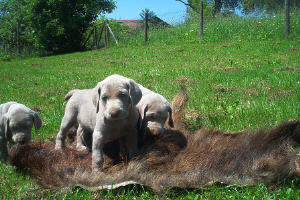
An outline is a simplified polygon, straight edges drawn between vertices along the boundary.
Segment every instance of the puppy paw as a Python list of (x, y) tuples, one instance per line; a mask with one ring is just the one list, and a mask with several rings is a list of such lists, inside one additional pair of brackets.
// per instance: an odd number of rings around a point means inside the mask
[(89, 149), (87, 147), (83, 146), (78, 146), (75, 148), (79, 151), (84, 152), (89, 152)]
[(60, 150), (65, 146), (58, 144), (56, 144), (55, 146), (55, 150)]
[(98, 161), (96, 162), (92, 161), (92, 172), (102, 172), (103, 161)]
[(93, 173), (98, 173), (102, 172), (101, 168), (97, 167), (93, 167), (92, 170)]

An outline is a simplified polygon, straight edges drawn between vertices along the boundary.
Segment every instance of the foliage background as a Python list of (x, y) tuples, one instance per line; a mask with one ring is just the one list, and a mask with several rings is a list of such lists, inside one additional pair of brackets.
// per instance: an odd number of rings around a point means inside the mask
[[(284, 17), (283, 10), (273, 11), (264, 15), (252, 15), (243, 17), (230, 13), (220, 12), (214, 19), (211, 14), (214, 5), (207, 3), (205, 7), (205, 20), (204, 39), (199, 39), (199, 15), (191, 11), (186, 23), (166, 28), (154, 27), (150, 28), (148, 44), (144, 45), (144, 36), (141, 30), (129, 30), (129, 27), (110, 21), (111, 26), (120, 41), (118, 47), (110, 40), (109, 48), (45, 57), (32, 56), (23, 58), (16, 56), (16, 20), (1, 9), (0, 19), (6, 26), (0, 25), (1, 39), (9, 38), (11, 50), (9, 55), (0, 53), (0, 102), (15, 101), (25, 104), (38, 112), (44, 122), (40, 132), (33, 131), (33, 140), (54, 140), (64, 113), (65, 104), (63, 97), (69, 90), (77, 88), (81, 89), (94, 87), (96, 83), (111, 74), (116, 73), (132, 78), (146, 87), (161, 94), (171, 101), (180, 88), (177, 80), (185, 80), (190, 97), (185, 117), (188, 121), (189, 128), (195, 130), (202, 127), (220, 129), (224, 131), (237, 131), (245, 129), (257, 130), (263, 127), (268, 128), (274, 127), (288, 119), (300, 119), (300, 75), (300, 13), (298, 9), (291, 9), (291, 34), (289, 40), (284, 40)], [(171, 189), (162, 194), (155, 194), (146, 188), (128, 187), (112, 191), (91, 192), (76, 188), (50, 189), (40, 188), (25, 171), (19, 171), (12, 167), (0, 164), (0, 199), (148, 199), (299, 199), (299, 179), (286, 180), (271, 186), (262, 184), (250, 187), (225, 186), (221, 184), (215, 184), (210, 187), (197, 190), (189, 190)], [(25, 7), (19, 17), (24, 20), (21, 26), (21, 45), (35, 45), (38, 56), (43, 54), (26, 13)], [(93, 34), (86, 48), (93, 49)], [(89, 27), (84, 35), (85, 40), (93, 27)], [(16, 1), (23, 10), (21, 1)], [(99, 18), (97, 22), (101, 23), (104, 19)], [(10, 9), (18, 8), (13, 5)]]

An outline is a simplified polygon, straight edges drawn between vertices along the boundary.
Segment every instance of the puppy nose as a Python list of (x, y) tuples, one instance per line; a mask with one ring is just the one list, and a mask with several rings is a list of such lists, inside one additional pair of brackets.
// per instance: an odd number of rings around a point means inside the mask
[(153, 136), (158, 136), (162, 134), (163, 132), (163, 130), (161, 129), (156, 128), (154, 129), (150, 129), (150, 133), (151, 132)]
[(112, 118), (116, 118), (120, 115), (121, 111), (120, 109), (112, 109), (110, 112), (111, 119)]
[(22, 145), (26, 143), (27, 141), (26, 137), (23, 137), (19, 139), (18, 143)]

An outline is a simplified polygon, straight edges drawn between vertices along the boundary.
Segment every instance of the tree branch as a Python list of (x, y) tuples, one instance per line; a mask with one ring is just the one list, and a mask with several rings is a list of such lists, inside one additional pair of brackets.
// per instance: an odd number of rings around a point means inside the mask
[(180, 2), (189, 7), (194, 11), (198, 13), (199, 13), (198, 9), (189, 3), (187, 3), (182, 0), (174, 0)]

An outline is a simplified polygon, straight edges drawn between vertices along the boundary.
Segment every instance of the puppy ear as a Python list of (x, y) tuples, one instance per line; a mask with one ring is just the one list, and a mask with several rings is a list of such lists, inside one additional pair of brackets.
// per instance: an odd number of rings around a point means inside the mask
[(1, 120), (2, 128), (4, 131), (5, 138), (8, 140), (10, 140), (11, 136), (11, 133), (9, 129), (9, 120), (7, 116), (8, 115), (4, 115)]
[(134, 81), (130, 79), (129, 80), (129, 84), (128, 82), (129, 90), (129, 94), (132, 104), (135, 105), (139, 102), (142, 96), (142, 93), (137, 83)]
[(95, 91), (92, 97), (92, 101), (94, 105), (95, 107), (96, 105), (96, 113), (100, 112), (99, 111), (99, 105), (101, 90), (101, 82), (99, 82), (95, 88)]
[(146, 113), (148, 110), (148, 106), (146, 105), (147, 106), (142, 106), (139, 110), (139, 120), (138, 125), (139, 123), (138, 129), (140, 133), (144, 133), (146, 126)]
[(99, 111), (99, 105), (101, 90), (100, 86), (97, 91), (97, 95), (98, 93), (97, 98), (96, 112), (97, 114)]
[(174, 128), (174, 124), (172, 116), (172, 110), (170, 106), (169, 106), (168, 110), (169, 116), (169, 118), (168, 123), (170, 127)]
[(138, 133), (141, 133), (142, 125), (143, 121), (142, 116), (139, 111), (138, 113), (138, 118), (137, 127)]
[(40, 129), (42, 125), (42, 121), (40, 117), (36, 112), (32, 111), (33, 116), (34, 120), (34, 124), (35, 128), (36, 131)]

